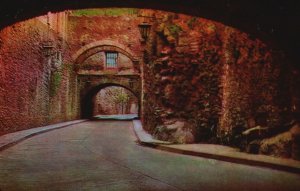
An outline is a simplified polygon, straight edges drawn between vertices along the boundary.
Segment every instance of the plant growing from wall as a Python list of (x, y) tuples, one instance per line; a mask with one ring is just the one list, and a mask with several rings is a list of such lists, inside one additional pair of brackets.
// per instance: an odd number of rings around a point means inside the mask
[(176, 39), (178, 38), (180, 32), (182, 32), (182, 29), (179, 25), (175, 24), (169, 24), (168, 26), (167, 24), (167, 28), (171, 35)]
[(191, 29), (192, 30), (193, 28), (194, 30), (194, 28), (197, 23), (197, 18), (196, 17), (192, 17), (192, 18), (188, 20), (187, 24), (190, 30)]
[(120, 108), (121, 108), (121, 111), (123, 115), (125, 113), (124, 109), (126, 109), (126, 107), (130, 98), (128, 94), (125, 92), (123, 88), (119, 88), (121, 89), (116, 89), (115, 91), (115, 95), (113, 99), (114, 103)]
[(56, 71), (51, 74), (50, 90), (50, 96), (52, 97), (56, 95), (59, 88), (61, 84), (62, 76), (61, 71)]
[(115, 8), (113, 9), (88, 9), (76, 10), (71, 13), (74, 16), (113, 16), (130, 15), (137, 15), (139, 11), (138, 9), (132, 8)]

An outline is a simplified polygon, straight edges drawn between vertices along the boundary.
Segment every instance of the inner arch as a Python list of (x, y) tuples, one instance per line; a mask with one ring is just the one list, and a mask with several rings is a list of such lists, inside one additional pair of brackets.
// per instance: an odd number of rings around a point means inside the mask
[(118, 115), (126, 116), (137, 117), (138, 113), (138, 100), (136, 96), (130, 91), (122, 87), (112, 86), (108, 86), (110, 87), (103, 88), (95, 95), (94, 102), (94, 106), (93, 115), (96, 116), (105, 116), (103, 117), (110, 116), (120, 116)]
[[(109, 87), (120, 87), (125, 89), (132, 93), (133, 96), (137, 98), (138, 108), (140, 108), (140, 95), (139, 95), (130, 88), (126, 86), (121, 84), (111, 83), (107, 83), (105, 84), (101, 84), (90, 89), (86, 94), (82, 95), (81, 104), (81, 117), (84, 118), (91, 118), (94, 116), (95, 112), (95, 100), (96, 96), (100, 91)], [(139, 116), (139, 112), (138, 110), (138, 114)]]

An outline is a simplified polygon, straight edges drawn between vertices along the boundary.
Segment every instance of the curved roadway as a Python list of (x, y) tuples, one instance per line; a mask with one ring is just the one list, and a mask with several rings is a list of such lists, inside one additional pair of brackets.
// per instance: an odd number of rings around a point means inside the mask
[(203, 158), (176, 154), (140, 146), (135, 142), (136, 138), (132, 130), (132, 123), (127, 121), (89, 121), (35, 136), (16, 145), (0, 152), (0, 191), (27, 191), (34, 190), (38, 191), (55, 190), (67, 191), (84, 190), (107, 190), (130, 191), (143, 190), (147, 191), (156, 190), (172, 191), (181, 190), (193, 191), (225, 190), (232, 191), (237, 190), (262, 191), (281, 190), (300, 190), (300, 175), (268, 169), (236, 164)]

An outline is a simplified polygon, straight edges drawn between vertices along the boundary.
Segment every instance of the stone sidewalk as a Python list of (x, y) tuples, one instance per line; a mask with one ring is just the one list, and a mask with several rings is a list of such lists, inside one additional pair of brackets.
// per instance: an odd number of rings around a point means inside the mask
[(98, 115), (93, 117), (94, 119), (105, 120), (131, 120), (138, 119), (138, 115), (136, 114), (121, 114), (119, 115)]
[(207, 144), (173, 144), (169, 142), (162, 141), (154, 139), (151, 135), (144, 130), (140, 121), (138, 120), (133, 120), (133, 128), (140, 144), (147, 146), (153, 147), (157, 149), (183, 154), (208, 158), (224, 161), (255, 166), (264, 167), (278, 170), (282, 170), (295, 173), (300, 173), (300, 161), (289, 159), (277, 158), (270, 156), (255, 154), (250, 154), (238, 151), (239, 149), (221, 145)]
[(53, 130), (76, 124), (81, 123), (86, 121), (88, 120), (73, 120), (75, 121), (70, 121), (46, 126), (29, 129), (7, 134), (5, 135), (0, 136), (0, 151), (5, 149), (18, 143), (24, 140), (39, 134), (47, 132)]

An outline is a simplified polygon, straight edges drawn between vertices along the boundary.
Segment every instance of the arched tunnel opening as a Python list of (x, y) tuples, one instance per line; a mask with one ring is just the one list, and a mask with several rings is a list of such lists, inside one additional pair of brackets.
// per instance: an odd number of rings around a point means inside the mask
[(138, 116), (138, 105), (139, 101), (138, 100), (133, 93), (124, 88), (120, 87), (112, 86), (113, 87), (108, 87), (103, 89), (99, 91), (95, 97), (94, 104), (94, 116), (101, 115), (133, 115)]
[[(0, 67), (1, 119), (0, 123), (1, 135), (42, 125), (82, 118), (91, 118), (101, 113), (97, 103), (98, 93), (111, 86), (119, 86), (128, 90), (137, 98), (138, 115), (141, 119), (144, 129), (157, 139), (174, 143), (207, 143), (228, 145), (237, 147), (244, 151), (298, 159), (299, 151), (298, 134), (290, 129), (299, 129), (300, 92), (298, 86), (300, 78), (300, 71), (288, 55), (285, 45), (280, 49), (281, 42), (264, 40), (264, 32), (257, 34), (246, 27), (232, 22), (247, 32), (227, 25), (227, 19), (218, 19), (218, 16), (201, 18), (197, 13), (181, 14), (182, 11), (169, 12), (157, 10), (135, 8), (95, 9), (77, 9), (54, 13), (50, 12), (46, 15), (4, 27), (0, 32)], [(254, 32), (261, 27), (252, 23)], [(285, 147), (278, 147), (279, 142), (284, 142)], [(207, 19), (216, 17), (216, 21)]]
[(83, 118), (100, 119), (135, 119), (139, 117), (139, 112), (140, 98), (135, 95), (132, 90), (126, 87), (116, 84), (103, 84), (105, 85), (100, 85), (90, 90), (87, 94), (83, 96), (81, 103), (81, 114)]

